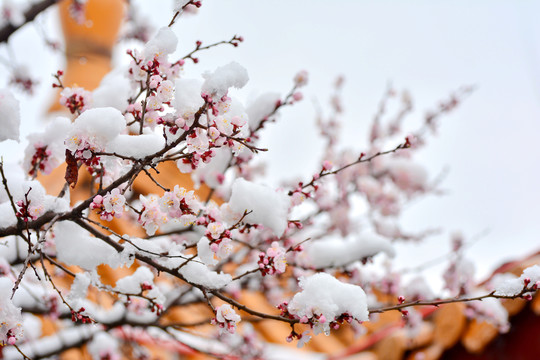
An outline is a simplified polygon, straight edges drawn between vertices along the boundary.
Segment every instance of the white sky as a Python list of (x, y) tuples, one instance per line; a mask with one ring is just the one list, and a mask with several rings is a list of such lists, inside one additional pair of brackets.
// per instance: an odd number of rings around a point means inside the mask
[[(239, 48), (219, 48), (201, 55), (198, 66), (186, 65), (186, 74), (191, 76), (235, 60), (247, 67), (251, 80), (241, 94), (246, 97), (255, 92), (276, 91), (284, 93), (290, 88), (292, 76), (301, 68), (310, 72), (310, 85), (305, 89), (306, 101), (283, 112), (280, 122), (269, 127), (262, 144), (271, 150), (265, 159), (269, 166), (270, 181), (275, 182), (284, 177), (308, 176), (316, 169), (322, 144), (314, 127), (314, 99), (326, 107), (331, 84), (338, 74), (347, 77), (344, 89), (345, 122), (342, 132), (345, 144), (361, 151), (366, 140), (366, 130), (389, 80), (398, 89), (408, 89), (413, 96), (416, 112), (410, 119), (420, 119), (425, 112), (462, 85), (476, 84), (478, 90), (451, 115), (443, 118), (439, 136), (430, 140), (430, 146), (418, 156), (434, 178), (447, 166), (451, 170), (443, 185), (450, 195), (428, 198), (416, 203), (403, 215), (403, 226), (411, 230), (441, 226), (447, 233), (432, 238), (423, 246), (409, 246), (401, 251), (397, 262), (403, 266), (412, 266), (449, 251), (448, 233), (459, 229), (469, 238), (488, 228), (491, 232), (469, 249), (468, 254), (477, 264), (480, 275), (485, 275), (503, 261), (517, 258), (540, 249), (540, 193), (538, 186), (540, 175), (540, 153), (536, 146), (540, 133), (540, 24), (537, 20), (540, 9), (540, 1), (432, 1), (284, 0), (261, 1), (247, 0), (204, 0), (199, 14), (181, 20), (175, 27), (180, 40), (179, 55), (191, 50), (194, 42), (199, 39), (206, 43), (227, 39), (236, 34), (244, 35), (245, 41)], [(34, 75), (40, 76), (41, 85), (36, 96), (32, 98), (21, 95), (24, 134), (41, 125), (39, 114), (50, 99), (50, 75), (59, 67), (59, 58), (46, 51), (34, 26), (28, 26), (12, 38), (13, 51), (18, 59), (30, 66)], [(158, 26), (166, 25), (171, 18), (171, 0), (140, 1), (146, 15)], [(10, 141), (0, 145), (0, 151), (6, 159), (16, 158), (23, 147)], [(54, 15), (49, 11), (44, 23), (53, 38)], [(7, 80), (6, 70), (0, 69), (1, 87)], [(4, 58), (7, 52), (2, 48), (0, 53)]]

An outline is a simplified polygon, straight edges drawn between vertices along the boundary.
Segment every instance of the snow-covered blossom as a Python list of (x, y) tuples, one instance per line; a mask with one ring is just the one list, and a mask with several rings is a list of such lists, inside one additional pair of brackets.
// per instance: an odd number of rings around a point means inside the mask
[(39, 82), (34, 79), (31, 75), (29, 70), (27, 66), (19, 64), (14, 66), (11, 73), (11, 77), (9, 83), (14, 86), (18, 88), (29, 95), (33, 95), (35, 88)]
[(151, 60), (157, 56), (166, 55), (173, 53), (176, 49), (178, 41), (177, 37), (174, 33), (171, 28), (167, 27), (163, 27), (158, 30), (157, 34), (145, 45), (143, 53), (147, 60)]
[(227, 92), (230, 87), (241, 88), (248, 82), (249, 78), (246, 69), (236, 62), (231, 62), (229, 64), (219, 67), (212, 73), (208, 72), (202, 75), (206, 79), (202, 87), (202, 91), (216, 98), (220, 98), (227, 94)]
[(271, 229), (277, 236), (282, 236), (287, 226), (287, 218), (290, 201), (288, 196), (263, 185), (256, 184), (240, 178), (234, 182), (232, 189), (232, 194), (229, 202), (231, 209), (241, 215), (246, 211), (250, 212), (244, 219), (245, 222), (255, 224), (261, 224)]
[(74, 87), (72, 88), (68, 87), (64, 88), (60, 94), (60, 98), (59, 100), (61, 105), (64, 106), (73, 114), (77, 113), (80, 114), (89, 108), (92, 102), (92, 93), (82, 88), (78, 87)]
[[(468, 303), (465, 314), (470, 318), (473, 318), (480, 322), (485, 321), (489, 322), (497, 327), (500, 332), (508, 332), (510, 325), (508, 321), (508, 313), (504, 306), (501, 303), (500, 299), (488, 298), (481, 301)], [(475, 291), (470, 296), (480, 295), (483, 293), (479, 291)]]
[(452, 262), (444, 273), (443, 278), (445, 281), (445, 287), (455, 294), (467, 293), (474, 287), (473, 281), (473, 277), (475, 269), (473, 263), (468, 259), (460, 257), (455, 260), (457, 261)]
[(15, 200), (16, 201), (17, 211), (16, 216), (23, 220), (25, 223), (31, 220), (35, 220), (45, 212), (45, 194), (44, 189), (34, 182), (33, 184), (31, 183), (23, 184), (22, 191), (24, 192), (18, 196)]
[(2, 3), (0, 10), (0, 24), (8, 23), (15, 27), (19, 27), (24, 24), (25, 20), (24, 12), (27, 10), (28, 4), (15, 1), (11, 0), (7, 0)]
[[(405, 295), (408, 303), (437, 297), (420, 277), (410, 282), (389, 264), (395, 253), (394, 241), (413, 238), (401, 231), (398, 216), (408, 201), (431, 190), (425, 170), (413, 161), (410, 153), (425, 142), (401, 133), (403, 112), (394, 120), (383, 101), (363, 151), (344, 149), (338, 135), (341, 101), (337, 84), (329, 118), (316, 121), (326, 144), (320, 164), (305, 178), (284, 183), (277, 189), (262, 184), (263, 164), (256, 160), (263, 128), (279, 118), (279, 110), (303, 99), (309, 73), (300, 70), (286, 96), (266, 92), (245, 106), (230, 89), (244, 87), (249, 78), (246, 69), (234, 62), (204, 73), (200, 79), (179, 78), (186, 58), (197, 64), (199, 51), (223, 44), (237, 46), (242, 37), (203, 46), (201, 41), (182, 59), (171, 59), (179, 41), (170, 26), (161, 28), (140, 50), (128, 50), (129, 65), (109, 73), (93, 93), (77, 87), (64, 88), (58, 70), (54, 87), (63, 88), (59, 102), (72, 112), (74, 121), (63, 117), (53, 121), (44, 132), (29, 136), (22, 173), (18, 178), (6, 167), (7, 185), (0, 186), (0, 229), (11, 235), (0, 240), (0, 294), (10, 294), (16, 280), (21, 282), (13, 300), (0, 295), (0, 345), (15, 345), (22, 337), (22, 329), (41, 322), (35, 318), (22, 325), (20, 308), (41, 309), (60, 325), (61, 348), (85, 341), (88, 354), (98, 360), (117, 360), (123, 357), (121, 344), (125, 339), (139, 343), (130, 356), (144, 358), (148, 338), (158, 346), (177, 335), (173, 351), (200, 348), (190, 333), (172, 329), (169, 335), (152, 326), (119, 326), (114, 330), (69, 323), (69, 312), (73, 322), (115, 324), (155, 324), (164, 308), (171, 316), (185, 304), (208, 305), (215, 315), (211, 321), (221, 332), (203, 349), (219, 357), (259, 358), (263, 353), (249, 325), (237, 333), (240, 309), (255, 316), (268, 304), (244, 305), (246, 292), (256, 292), (281, 311), (281, 317), (258, 315), (294, 325), (287, 341), (297, 340), (299, 348), (320, 332), (328, 334), (345, 323), (357, 325), (368, 320), (368, 306), (381, 306), (375, 292)], [(461, 239), (444, 279), (452, 295), (485, 295), (472, 286), (472, 264), (460, 257)], [(531, 298), (540, 286), (540, 267), (530, 267), (521, 275), (492, 285), (495, 296)], [(24, 182), (21, 177), (48, 174), (65, 160), (65, 180), (76, 188), (80, 165), (85, 165), (91, 176), (82, 177), (78, 189), (48, 195), (38, 181)], [(19, 104), (10, 92), (0, 89), (0, 140), (19, 138)], [(467, 316), (494, 321), (503, 330), (508, 317), (498, 300), (468, 305)], [(40, 358), (34, 350), (53, 343), (37, 331), (27, 332), (23, 349)], [(49, 285), (65, 274), (65, 266), (75, 273), (69, 293), (63, 296)], [(423, 322), (420, 313), (399, 308), (409, 331), (416, 331)], [(5, 22), (18, 22), (17, 7), (9, 0), (3, 5)], [(372, 272), (366, 263), (382, 252), (386, 272)], [(124, 216), (106, 227), (88, 227), (96, 214), (106, 222)], [(177, 0), (176, 10), (199, 6), (201, 1)], [(23, 72), (14, 83), (30, 88), (35, 83)], [(74, 0), (77, 20), (82, 20), (84, 0)], [(24, 277), (18, 278), (24, 258), (31, 262)], [(175, 177), (167, 166), (175, 162), (182, 175)], [(397, 148), (385, 146), (395, 138), (403, 139)], [(131, 36), (145, 38), (147, 29), (138, 29)], [(404, 95), (405, 110), (412, 107), (410, 98)], [(50, 268), (40, 268), (46, 254)], [(428, 115), (427, 125), (432, 126), (435, 113)], [(216, 294), (226, 303), (214, 308), (217, 299)], [(101, 293), (108, 292), (111, 298), (101, 301)], [(3, 356), (15, 347), (1, 348)], [(406, 298), (399, 295), (398, 304), (404, 304)], [(138, 229), (128, 226), (130, 221), (139, 225)], [(94, 290), (101, 292), (97, 302)], [(131, 197), (140, 193), (139, 202)]]
[(366, 295), (362, 288), (358, 286), (341, 282), (332, 276), (326, 273), (318, 273), (309, 277), (303, 278), (300, 281), (301, 292), (297, 293), (286, 307), (287, 311), (298, 318), (302, 322), (309, 322), (312, 326), (316, 334), (322, 331), (329, 334), (331, 328), (335, 325), (339, 326), (344, 320), (349, 322), (354, 319), (358, 321), (367, 321), (368, 317), (367, 302)]
[(9, 295), (12, 291), (14, 285), (11, 279), (4, 277), (0, 277), (0, 293), (4, 294), (0, 298), (0, 346), (12, 345), (22, 337), (22, 326), (23, 320), (21, 314), (21, 309), (15, 306), (11, 300)]
[(236, 333), (237, 323), (241, 321), (241, 318), (234, 310), (229, 304), (225, 304), (215, 308), (216, 316), (212, 320), (212, 324), (219, 325), (220, 331), (227, 332), (232, 334)]
[(529, 289), (533, 291), (540, 288), (540, 266), (534, 265), (529, 267), (524, 270), (520, 277), (514, 277), (501, 279), (495, 282), (495, 295), (510, 296), (519, 294), (525, 289)]
[(119, 348), (119, 344), (117, 339), (106, 332), (98, 332), (92, 339), (88, 344), (88, 350), (94, 360), (121, 360), (121, 352)]
[[(92, 106), (96, 108), (107, 107), (112, 107), (120, 111), (124, 112), (128, 106), (128, 100), (133, 90), (131, 87), (130, 81), (125, 77), (125, 68), (121, 67), (112, 70), (111, 72), (104, 76), (99, 85), (92, 93)], [(140, 104), (138, 102), (132, 105)]]

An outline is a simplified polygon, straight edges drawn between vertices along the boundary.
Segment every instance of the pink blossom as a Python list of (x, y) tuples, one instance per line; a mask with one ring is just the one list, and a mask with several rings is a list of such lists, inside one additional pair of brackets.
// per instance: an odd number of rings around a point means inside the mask
[(214, 120), (214, 124), (220, 132), (226, 135), (232, 135), (233, 131), (233, 125), (231, 121), (225, 117), (223, 116), (217, 116)]
[(216, 252), (215, 252), (218, 257), (218, 258), (222, 259), (226, 257), (231, 254), (233, 250), (232, 241), (230, 238), (222, 238), (220, 242)]
[[(182, 187), (176, 185), (173, 190), (165, 193), (160, 200), (161, 210), (173, 218), (179, 218), (184, 215), (194, 215), (200, 208), (200, 204), (193, 190), (189, 191)], [(195, 215), (191, 221), (195, 222)]]
[(159, 202), (159, 198), (155, 195), (149, 195), (147, 198), (141, 195), (140, 200), (143, 206), (143, 210), (139, 216), (138, 221), (145, 229), (148, 235), (153, 235), (161, 225), (165, 224), (168, 220), (166, 214), (161, 211), (161, 207)]
[(333, 166), (331, 162), (327, 160), (325, 160), (322, 165), (323, 170), (325, 171), (329, 171), (331, 170)]
[(218, 222), (211, 222), (207, 227), (207, 234), (211, 236), (211, 238), (216, 239), (218, 239), (225, 230), (225, 226), (222, 223)]
[(126, 201), (125, 197), (121, 194), (119, 189), (115, 187), (111, 192), (107, 193), (103, 199), (103, 205), (106, 211), (110, 213), (121, 214), (124, 209), (124, 205)]
[(162, 77), (158, 75), (154, 75), (150, 77), (149, 86), (152, 89), (157, 89), (160, 84), (162, 80)]
[(292, 96), (294, 100), (295, 101), (299, 101), (303, 99), (303, 94), (300, 92), (295, 92)]
[(157, 96), (153, 96), (153, 95), (148, 97), (146, 103), (147, 105), (147, 109), (152, 110), (159, 110), (163, 109), (163, 105), (159, 98)]
[(302, 348), (305, 344), (309, 342), (312, 337), (309, 335), (309, 331), (304, 331), (300, 336), (299, 334), (297, 345), (298, 348)]
[(187, 137), (187, 152), (197, 152), (201, 153), (207, 150), (209, 146), (209, 141), (206, 130), (198, 128), (193, 131), (193, 133)]
[(239, 127), (240, 127), (244, 126), (247, 122), (246, 119), (243, 118), (238, 116), (234, 116), (231, 120), (232, 125)]
[(260, 253), (258, 262), (259, 268), (264, 276), (268, 274), (271, 275), (284, 273), (286, 269), (287, 264), (286, 259), (286, 250), (279, 245), (279, 243), (274, 241), (269, 249), (267, 249), (266, 253)]
[(298, 72), (295, 77), (294, 80), (297, 86), (300, 87), (306, 85), (308, 80), (308, 75), (307, 71), (303, 70), (299, 72)]
[(158, 99), (162, 102), (167, 102), (171, 101), (171, 100), (174, 95), (174, 85), (171, 80), (166, 80), (162, 82), (157, 90), (157, 95)]

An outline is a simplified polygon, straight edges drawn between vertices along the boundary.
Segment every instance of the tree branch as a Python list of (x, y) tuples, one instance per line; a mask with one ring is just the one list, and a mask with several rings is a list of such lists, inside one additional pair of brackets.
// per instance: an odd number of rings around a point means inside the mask
[(58, 1), (56, 0), (44, 0), (40, 2), (35, 4), (28, 9), (24, 14), (25, 20), (22, 24), (15, 26), (9, 23), (0, 29), (0, 44), (8, 41), (10, 36), (14, 33), (20, 28), (26, 24), (34, 20), (35, 17), (48, 8), (53, 5)]

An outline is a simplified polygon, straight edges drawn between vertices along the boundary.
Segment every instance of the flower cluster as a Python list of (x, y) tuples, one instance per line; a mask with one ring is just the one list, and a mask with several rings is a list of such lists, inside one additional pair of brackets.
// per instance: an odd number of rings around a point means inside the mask
[(16, 204), (18, 208), (17, 211), (16, 216), (26, 222), (30, 220), (35, 220), (44, 213), (44, 208), (43, 204), (37, 203), (33, 203), (31, 198), (29, 198), (29, 194), (32, 189), (31, 187), (25, 195), (24, 194), (24, 199), (18, 200)]
[(95, 143), (92, 138), (84, 134), (80, 133), (81, 134), (76, 134), (70, 137), (66, 140), (66, 146), (68, 151), (70, 151), (75, 160), (80, 161), (86, 166), (91, 175), (97, 175), (103, 173), (102, 165), (100, 161), (101, 158), (95, 153), (101, 150)]
[(120, 217), (124, 210), (124, 206), (126, 202), (125, 198), (118, 188), (114, 188), (104, 196), (98, 195), (95, 196), (92, 203), (90, 204), (90, 208), (97, 211), (98, 214), (102, 220), (111, 221), (115, 217)]
[(212, 324), (219, 326), (220, 330), (232, 334), (236, 333), (237, 323), (241, 321), (241, 318), (228, 303), (220, 306), (215, 309), (215, 317), (211, 321)]
[(178, 219), (185, 224), (190, 224), (195, 222), (197, 213), (201, 207), (199, 201), (195, 195), (193, 190), (189, 191), (182, 187), (176, 185), (172, 191), (166, 191), (160, 200), (161, 211), (169, 217), (169, 218)]
[(80, 307), (79, 310), (75, 311), (76, 310), (71, 310), (71, 321), (74, 322), (80, 321), (84, 324), (90, 324), (95, 322), (93, 319), (86, 315), (81, 314), (87, 310), (83, 307)]
[(60, 104), (65, 107), (73, 114), (80, 114), (89, 108), (91, 104), (92, 98), (92, 93), (82, 88), (78, 87), (65, 87), (60, 94)]
[(38, 84), (38, 82), (30, 76), (28, 71), (24, 67), (18, 66), (20, 67), (15, 68), (10, 79), (10, 84), (14, 85), (30, 95), (33, 95), (35, 89)]
[(138, 219), (138, 223), (144, 228), (148, 235), (154, 235), (160, 226), (164, 224), (168, 221), (168, 217), (161, 209), (160, 200), (157, 195), (151, 195), (147, 197), (141, 195), (140, 200), (143, 207), (139, 214)]
[(45, 174), (49, 174), (56, 166), (56, 164), (50, 162), (50, 157), (52, 153), (51, 151), (47, 149), (47, 145), (43, 145), (39, 143), (34, 144), (35, 151), (33, 155), (31, 160), (30, 169), (27, 173), (31, 176), (36, 176), (38, 171), (40, 171)]
[[(136, 82), (142, 81), (145, 82), (153, 76), (159, 76), (160, 79), (175, 79), (181, 71), (184, 61), (182, 60), (172, 63), (168, 61), (166, 54), (157, 51), (153, 53), (144, 54), (136, 50), (128, 50), (127, 53), (132, 59), (128, 72), (131, 79)], [(159, 78), (154, 78), (154, 88), (150, 88), (154, 97), (156, 94), (156, 90), (160, 82), (161, 81), (155, 81)]]
[(284, 273), (286, 269), (287, 264), (286, 257), (286, 253), (285, 249), (281, 247), (277, 242), (273, 242), (270, 247), (265, 253), (261, 252), (259, 255), (258, 265), (261, 272), (263, 276), (269, 275), (280, 274)]

